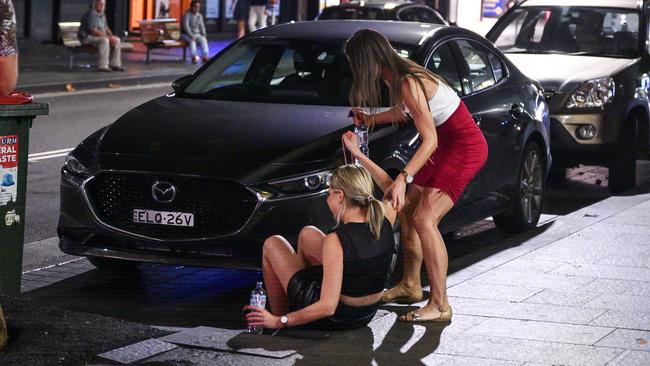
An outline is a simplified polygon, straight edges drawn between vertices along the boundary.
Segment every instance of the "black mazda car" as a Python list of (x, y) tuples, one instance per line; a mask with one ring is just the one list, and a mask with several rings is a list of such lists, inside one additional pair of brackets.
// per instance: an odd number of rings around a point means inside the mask
[[(550, 165), (548, 111), (540, 85), (525, 76), (483, 37), (461, 28), (409, 22), (355, 21), (314, 21), (272, 26), (251, 34), (229, 46), (192, 75), (180, 79), (173, 84), (174, 92), (140, 105), (106, 127), (92, 134), (70, 153), (61, 172), (61, 208), (58, 234), (63, 252), (87, 257), (98, 267), (154, 262), (210, 266), (258, 267), (263, 239), (270, 234), (296, 235), (302, 226), (312, 224), (326, 230), (334, 224), (325, 202), (329, 172), (343, 161), (340, 135), (350, 128), (348, 96), (352, 78), (341, 44), (358, 29), (374, 28), (387, 36), (400, 56), (411, 58), (442, 76), (461, 96), (484, 133), (489, 145), (489, 159), (440, 228), (447, 232), (492, 215), (498, 227), (512, 232), (534, 227), (539, 218), (546, 174)], [(379, 127), (370, 132), (370, 157), (394, 176), (402, 169), (420, 143), (413, 123)]]

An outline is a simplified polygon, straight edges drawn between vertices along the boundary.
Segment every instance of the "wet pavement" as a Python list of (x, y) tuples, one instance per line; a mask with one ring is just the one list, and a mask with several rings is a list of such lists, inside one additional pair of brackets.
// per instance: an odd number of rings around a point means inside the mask
[[(458, 365), (650, 365), (650, 218), (650, 162), (642, 161), (639, 165), (639, 188), (621, 195), (612, 197), (607, 190), (607, 169), (591, 167), (569, 170), (567, 182), (547, 189), (546, 214), (537, 230), (509, 237), (497, 231), (491, 221), (485, 220), (448, 236), (447, 243), (450, 253), (449, 295), (454, 317), (452, 324), (405, 324), (396, 321), (397, 315), (422, 304), (386, 305), (370, 325), (353, 331), (324, 334), (302, 334), (284, 330), (274, 337), (241, 334), (244, 324), (239, 312), (254, 284), (262, 276), (256, 271), (213, 269), (149, 264), (132, 273), (108, 274), (95, 269), (84, 259), (75, 258), (65, 263), (29, 272), (23, 276), (23, 298), (69, 310), (98, 314), (144, 324), (169, 327), (179, 334), (122, 351), (129, 357), (143, 349), (166, 350), (156, 355), (145, 353), (144, 364), (233, 365), (393, 364)], [(283, 357), (269, 357), (268, 351), (286, 351)], [(97, 364), (111, 364), (106, 359), (96, 358)]]

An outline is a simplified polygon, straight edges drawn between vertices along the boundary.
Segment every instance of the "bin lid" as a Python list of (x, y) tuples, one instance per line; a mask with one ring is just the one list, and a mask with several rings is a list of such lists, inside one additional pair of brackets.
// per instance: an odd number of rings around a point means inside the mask
[(28, 104), (0, 104), (0, 118), (5, 117), (31, 116), (44, 115), (49, 115), (49, 103), (30, 103)]

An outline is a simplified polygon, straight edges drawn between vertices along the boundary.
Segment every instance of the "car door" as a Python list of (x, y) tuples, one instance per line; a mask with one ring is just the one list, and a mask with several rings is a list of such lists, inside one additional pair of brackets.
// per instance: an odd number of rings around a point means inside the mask
[(463, 100), (485, 136), (488, 146), (488, 160), (480, 173), (486, 192), (497, 191), (514, 182), (515, 171), (519, 158), (520, 148), (517, 144), (518, 133), (521, 128), (519, 121), (523, 108), (520, 85), (513, 78), (508, 77), (504, 62), (493, 52), (476, 41), (467, 39), (457, 39), (459, 65), (464, 95)]
[[(458, 67), (459, 63), (456, 56), (458, 47), (454, 41), (447, 41), (435, 46), (429, 56), (425, 66), (435, 74), (441, 76), (462, 98), (463, 94), (462, 76), (461, 71)], [(476, 176), (470, 183), (461, 196), (459, 201), (461, 204), (475, 200), (482, 197), (486, 192), (483, 187), (484, 185), (480, 176)]]

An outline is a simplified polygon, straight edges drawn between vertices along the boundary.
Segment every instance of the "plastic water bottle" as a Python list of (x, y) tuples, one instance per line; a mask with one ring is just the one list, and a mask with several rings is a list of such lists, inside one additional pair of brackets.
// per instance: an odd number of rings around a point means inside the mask
[[(256, 282), (256, 288), (251, 292), (249, 304), (256, 307), (265, 308), (267, 297), (263, 287), (263, 282)], [(263, 330), (263, 326), (249, 326), (249, 333), (258, 334), (262, 334)]]
[[(356, 126), (354, 131), (357, 136), (360, 151), (365, 155), (369, 157), (368, 138), (368, 130), (367, 126), (363, 125)], [(357, 165), (361, 165), (360, 161), (355, 158), (355, 162)]]

